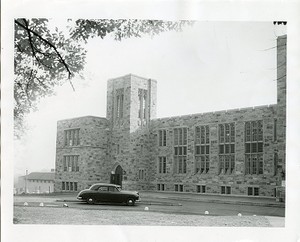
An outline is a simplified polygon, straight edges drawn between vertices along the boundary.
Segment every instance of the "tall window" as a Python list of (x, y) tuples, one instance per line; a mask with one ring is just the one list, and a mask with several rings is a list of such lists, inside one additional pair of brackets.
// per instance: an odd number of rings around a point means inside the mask
[(139, 173), (138, 176), (139, 180), (145, 180), (146, 176), (146, 172), (145, 169), (139, 169)]
[(159, 146), (166, 146), (166, 130), (159, 130), (158, 135), (159, 142)]
[(116, 90), (117, 94), (116, 99), (116, 116), (117, 118), (121, 118), (123, 117), (123, 113), (124, 99), (124, 89), (122, 88)]
[(164, 156), (160, 157), (159, 156), (158, 167), (158, 173), (166, 173), (166, 157)]
[(277, 119), (274, 119), (274, 141), (277, 141)]
[(225, 174), (230, 174), (234, 171), (235, 165), (235, 124), (233, 123), (229, 123), (225, 124), (220, 124), (219, 127), (219, 172)]
[(195, 144), (195, 172), (206, 173), (209, 171), (209, 161), (210, 147), (209, 130), (209, 126), (199, 126), (201, 127), (196, 127)]
[(278, 153), (274, 153), (274, 175), (277, 175), (278, 163)]
[(79, 166), (78, 162), (79, 158), (79, 155), (67, 155), (63, 157), (63, 167), (64, 171), (71, 172), (75, 172), (79, 171)]
[(143, 89), (139, 89), (138, 91), (139, 99), (139, 112), (138, 114), (140, 119), (145, 119), (146, 117), (146, 106), (147, 94), (147, 90)]
[(252, 121), (250, 122), (246, 122), (245, 125), (245, 174), (263, 174), (263, 125), (262, 121)]
[(186, 163), (187, 159), (187, 128), (175, 128), (174, 131), (174, 172), (177, 173), (186, 173), (187, 171), (187, 167)]
[(65, 146), (76, 146), (80, 144), (79, 129), (67, 129), (69, 130), (64, 130), (64, 140)]

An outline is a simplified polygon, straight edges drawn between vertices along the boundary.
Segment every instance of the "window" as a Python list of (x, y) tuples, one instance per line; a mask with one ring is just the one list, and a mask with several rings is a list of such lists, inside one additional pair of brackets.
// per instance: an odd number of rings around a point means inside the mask
[(274, 169), (273, 167), (274, 171), (274, 175), (277, 175), (278, 161), (278, 153), (274, 153)]
[(145, 169), (139, 169), (139, 173), (138, 176), (139, 180), (145, 180), (146, 174)]
[(107, 192), (108, 191), (108, 187), (106, 186), (100, 186), (98, 189), (98, 191)]
[(143, 89), (139, 89), (138, 91), (139, 99), (139, 108), (138, 117), (141, 119), (145, 119), (146, 117), (146, 106), (147, 94), (147, 90)]
[(164, 191), (165, 189), (165, 184), (157, 184), (157, 190), (160, 191)]
[(221, 186), (221, 194), (231, 194), (231, 187), (229, 186)]
[(277, 141), (277, 119), (274, 119), (274, 141)]
[(166, 130), (159, 130), (158, 134), (159, 140), (159, 146), (166, 146)]
[(204, 185), (197, 185), (197, 193), (206, 193), (206, 186)]
[(234, 173), (233, 172), (235, 168), (235, 124), (233, 123), (228, 123), (226, 124), (220, 124), (219, 127), (219, 173), (228, 174)]
[(174, 172), (177, 173), (186, 173), (187, 171), (187, 163), (186, 165), (187, 157), (187, 128), (175, 128), (174, 131)]
[(263, 125), (262, 121), (250, 121), (245, 123), (245, 174), (263, 174)]
[(184, 186), (181, 184), (175, 184), (175, 191), (183, 192), (184, 190)]
[(120, 88), (122, 89), (117, 89), (116, 92), (116, 117), (119, 118), (123, 118), (123, 114), (124, 98), (124, 88)]
[(62, 190), (65, 190), (65, 182), (62, 182)]
[(209, 159), (210, 149), (209, 126), (199, 126), (201, 127), (196, 127), (195, 134), (195, 173), (199, 172), (202, 173), (207, 173), (209, 170)]
[(64, 142), (65, 146), (76, 146), (80, 144), (79, 131), (79, 129), (68, 129), (70, 130), (65, 130), (64, 133)]
[(257, 187), (248, 187), (248, 196), (259, 196), (259, 188)]
[(78, 190), (77, 183), (78, 182), (74, 182), (74, 191), (77, 191)]
[(159, 157), (158, 169), (158, 173), (166, 173), (166, 158), (164, 155), (163, 157)]
[(67, 155), (63, 157), (63, 170), (69, 172), (78, 172), (79, 170), (79, 166), (78, 162), (79, 158), (79, 155)]

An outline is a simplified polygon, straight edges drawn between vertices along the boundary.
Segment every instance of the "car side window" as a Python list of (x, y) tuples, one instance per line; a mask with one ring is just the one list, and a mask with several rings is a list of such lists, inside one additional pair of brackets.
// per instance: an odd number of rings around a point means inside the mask
[(100, 186), (98, 190), (99, 191), (108, 191), (108, 187), (104, 186)]
[(115, 187), (109, 187), (109, 191), (111, 192), (115, 192), (116, 191)]

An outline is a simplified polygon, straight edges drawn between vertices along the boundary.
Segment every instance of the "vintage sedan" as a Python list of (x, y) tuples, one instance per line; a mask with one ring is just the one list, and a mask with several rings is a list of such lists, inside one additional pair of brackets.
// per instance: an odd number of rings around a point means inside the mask
[(88, 189), (83, 190), (78, 193), (77, 198), (77, 199), (81, 201), (85, 201), (90, 204), (99, 203), (125, 203), (128, 205), (134, 205), (136, 201), (140, 201), (139, 193), (135, 191), (125, 191), (121, 189), (121, 186), (113, 184), (98, 183), (93, 185)]

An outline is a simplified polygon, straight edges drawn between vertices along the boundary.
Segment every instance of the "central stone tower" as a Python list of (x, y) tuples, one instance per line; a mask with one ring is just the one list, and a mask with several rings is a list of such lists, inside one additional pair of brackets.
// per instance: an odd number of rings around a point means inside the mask
[(128, 189), (135, 189), (140, 188), (139, 184), (146, 186), (148, 180), (147, 171), (147, 151), (148, 147), (147, 138), (151, 119), (156, 118), (157, 94), (157, 82), (154, 80), (136, 76), (136, 75), (129, 74), (124, 76), (108, 80), (107, 93), (107, 118), (109, 122), (111, 133), (109, 140), (109, 148), (108, 153), (111, 166), (111, 182), (119, 184)]

